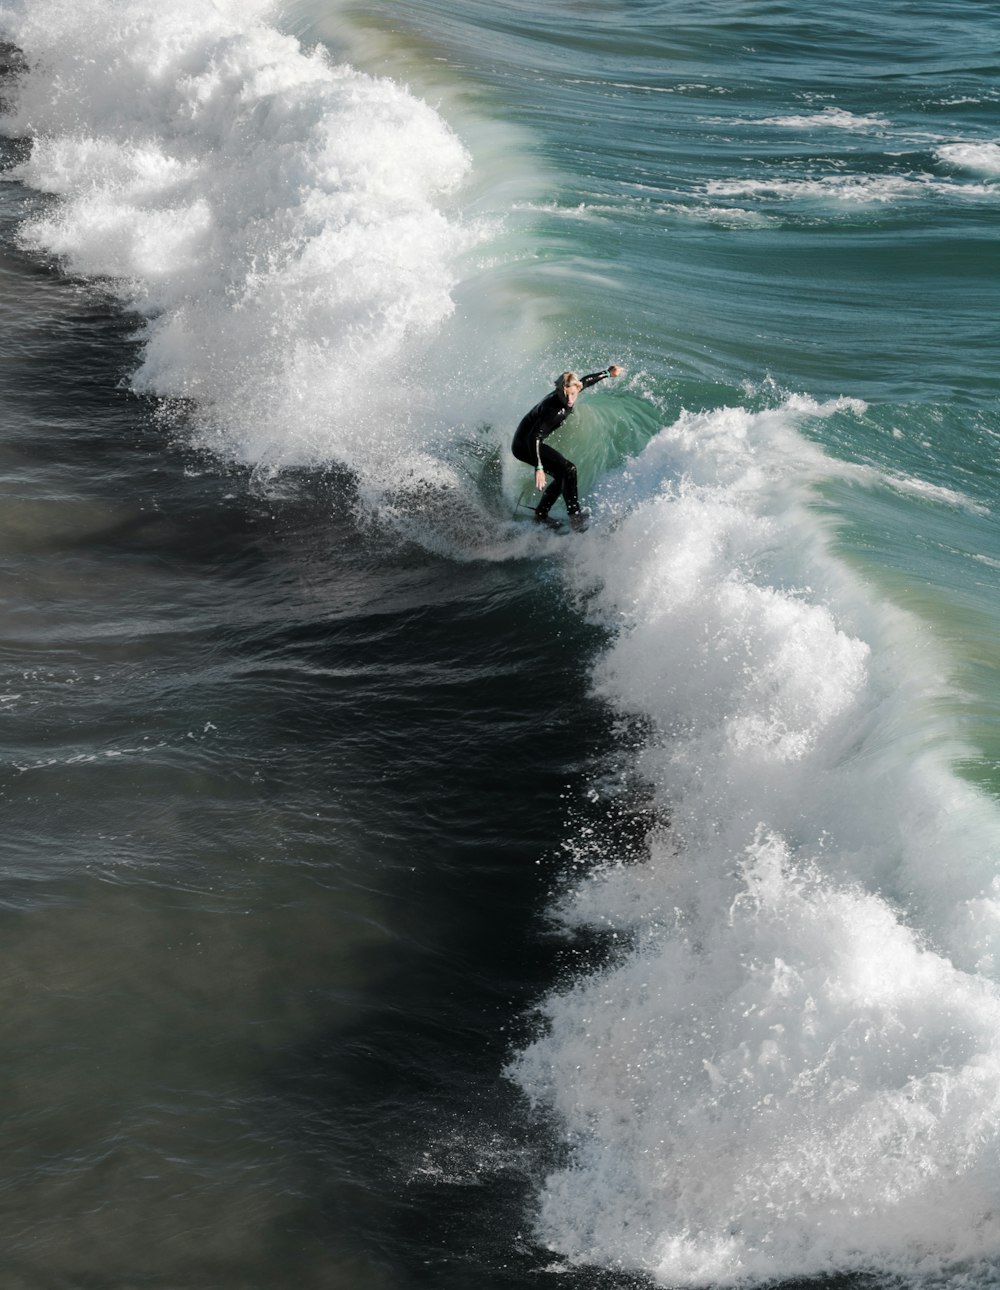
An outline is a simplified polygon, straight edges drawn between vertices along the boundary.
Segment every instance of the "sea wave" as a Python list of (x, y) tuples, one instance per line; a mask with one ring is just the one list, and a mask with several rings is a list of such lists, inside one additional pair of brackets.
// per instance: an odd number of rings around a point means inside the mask
[(889, 124), (886, 118), (880, 114), (858, 114), (842, 108), (827, 106), (818, 111), (794, 113), (761, 118), (758, 124), (782, 126), (795, 129), (833, 128), (842, 130), (867, 132), (871, 131), (884, 132)]
[(1000, 175), (1000, 144), (990, 141), (958, 141), (945, 144), (938, 148), (936, 155), (940, 161), (955, 168), (993, 176)]
[(707, 181), (705, 191), (712, 196), (758, 198), (784, 200), (829, 201), (845, 204), (884, 204), (925, 199), (929, 197), (948, 198), (995, 197), (995, 189), (988, 185), (941, 179), (929, 173), (911, 174), (857, 174), (799, 177), (743, 178)]
[(269, 465), (346, 461), (370, 471), (440, 469), (415, 441), (412, 411), (424, 348), (454, 312), (460, 258), (486, 236), (489, 221), (464, 219), (451, 200), (471, 169), (467, 150), (439, 114), (404, 87), (335, 62), (323, 48), (308, 50), (270, 25), (268, 4), (137, 1), (125, 12), (91, 1), (40, 0), (0, 8), (0, 25), (30, 63), (3, 129), (32, 139), (30, 158), (6, 174), (58, 199), (46, 212), (22, 228), (22, 243), (37, 253), (54, 257), (71, 273), (99, 279), (142, 319), (143, 358), (132, 379), (135, 390), (185, 405), (198, 440), (231, 459)]
[(805, 422), (865, 415), (862, 404), (794, 398), (763, 412), (731, 407), (683, 415), (656, 436), (603, 497), (608, 528), (591, 533), (568, 557), (568, 583), (615, 639), (594, 669), (595, 689), (632, 726), (637, 775), (650, 802), (647, 860), (616, 850), (612, 825), (596, 862), (590, 841), (580, 838), (581, 873), (556, 910), (567, 927), (601, 929), (621, 947), (610, 966), (554, 992), (541, 1005), (541, 1032), (510, 1070), (532, 1101), (550, 1109), (570, 1145), (568, 1163), (548, 1176), (540, 1201), (539, 1234), (567, 1260), (642, 1269), (666, 1285), (726, 1284), (851, 1270), (930, 1275), (961, 1261), (1000, 1255), (990, 1208), (1000, 1182), (1000, 989), (1000, 812), (952, 769), (965, 750), (946, 712), (947, 666), (909, 616), (873, 599), (836, 558), (810, 497), (813, 486), (846, 470), (799, 433)]

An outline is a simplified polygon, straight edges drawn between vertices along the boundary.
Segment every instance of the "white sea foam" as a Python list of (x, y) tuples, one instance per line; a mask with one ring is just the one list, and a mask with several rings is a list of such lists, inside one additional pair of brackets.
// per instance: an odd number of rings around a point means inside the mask
[(790, 114), (762, 118), (758, 124), (781, 126), (796, 129), (832, 128), (860, 132), (883, 131), (889, 126), (887, 120), (879, 114), (856, 114), (841, 108), (827, 107), (817, 112)]
[(903, 175), (899, 174), (870, 175), (859, 174), (817, 176), (813, 178), (786, 178), (718, 180), (708, 181), (704, 191), (713, 196), (835, 201), (847, 204), (885, 204), (934, 196), (957, 197), (995, 196), (995, 190), (989, 185), (943, 180), (928, 174)]
[[(489, 214), (464, 219), (454, 196), (469, 174), (469, 153), (437, 112), (400, 85), (337, 64), (322, 50), (309, 51), (268, 24), (266, 3), (133, 0), (127, 11), (92, 0), (34, 0), (0, 5), (0, 26), (25, 52), (31, 65), (5, 129), (34, 137), (32, 154), (14, 176), (60, 199), (21, 233), (25, 243), (82, 275), (101, 278), (144, 319), (144, 352), (133, 386), (167, 400), (184, 400), (202, 440), (225, 456), (263, 466), (342, 461), (377, 483), (388, 478), (447, 485), (451, 477), (438, 449), (454, 423), (447, 389), (463, 345), (452, 338), (446, 361), (427, 356), (455, 312), (457, 283), (477, 270), (468, 255), (494, 228)], [(481, 337), (468, 314), (458, 334), (497, 358), (511, 328), (497, 326)]]
[(937, 149), (936, 156), (942, 162), (955, 168), (992, 176), (1000, 175), (1000, 144), (986, 141), (978, 142), (965, 141), (945, 144)]
[[(906, 617), (874, 606), (829, 553), (808, 485), (840, 469), (796, 432), (798, 421), (859, 410), (800, 399), (759, 414), (736, 408), (678, 417), (605, 492), (606, 524), (563, 550), (569, 588), (617, 637), (595, 669), (595, 687), (619, 712), (639, 714), (651, 733), (636, 758), (661, 819), (646, 863), (622, 865), (612, 853), (562, 903), (566, 922), (621, 930), (634, 944), (606, 973), (583, 979), (545, 1002), (548, 1031), (521, 1054), (514, 1075), (564, 1125), (573, 1158), (543, 1189), (541, 1235), (566, 1259), (644, 1268), (667, 1284), (699, 1284), (873, 1267), (914, 1275), (1000, 1252), (991, 1206), (1000, 1186), (1000, 1001), (995, 984), (1000, 922), (997, 808), (952, 773), (959, 749), (938, 702), (947, 692), (944, 665)], [(138, 388), (192, 401), (202, 436), (225, 454), (256, 463), (348, 461), (376, 481), (402, 469), (417, 481), (448, 482), (441, 452), (452, 416), (447, 372), (477, 340), (473, 325), (447, 332), (461, 294), (478, 286), (467, 257), (490, 229), (463, 219), (454, 196), (468, 175), (468, 153), (438, 114), (399, 86), (337, 65), (268, 27), (263, 4), (132, 1), (109, 14), (90, 0), (37, 0), (0, 6), (0, 20), (39, 70), (25, 81), (10, 128), (36, 137), (20, 177), (60, 199), (24, 236), (80, 273), (102, 276), (146, 321)], [(924, 176), (711, 185), (711, 193), (891, 200), (937, 185), (949, 194), (973, 188)], [(493, 326), (482, 345), (494, 361), (504, 332)], [(427, 1166), (455, 1179), (448, 1160), (430, 1156)]]
[(638, 762), (661, 819), (645, 863), (621, 863), (612, 852), (561, 903), (565, 922), (614, 929), (631, 948), (608, 969), (551, 996), (544, 1004), (545, 1031), (511, 1069), (531, 1098), (553, 1109), (571, 1147), (569, 1163), (549, 1176), (541, 1199), (539, 1233), (565, 1259), (643, 1269), (667, 1285), (701, 1285), (869, 1268), (917, 1277), (1000, 1252), (992, 1211), (1000, 1184), (1000, 958), (1000, 823), (996, 806), (953, 774), (958, 745), (939, 705), (948, 690), (944, 665), (906, 615), (876, 607), (832, 556), (809, 500), (809, 485), (842, 469), (795, 432), (800, 419), (853, 414), (857, 407), (795, 399), (772, 411), (727, 410), (683, 415), (651, 441), (603, 503), (611, 523), (572, 548), (567, 574), (593, 614), (618, 632), (595, 672), (596, 689), (620, 712), (639, 714), (651, 730)]
[(773, 217), (756, 210), (745, 210), (735, 207), (682, 205), (674, 203), (664, 203), (662, 209), (670, 214), (686, 221), (711, 224), (731, 228), (763, 228), (773, 226), (776, 221)]
[(957, 490), (930, 483), (896, 471), (872, 472), (873, 477), (902, 493), (905, 493), (984, 515), (989, 514), (989, 507), (972, 499)]

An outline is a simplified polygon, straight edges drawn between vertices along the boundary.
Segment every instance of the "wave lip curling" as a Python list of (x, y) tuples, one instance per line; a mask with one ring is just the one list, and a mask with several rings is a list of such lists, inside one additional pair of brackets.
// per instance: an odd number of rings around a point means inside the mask
[(389, 430), (405, 413), (390, 373), (418, 365), (421, 345), (451, 313), (457, 259), (483, 235), (450, 212), (447, 203), (470, 169), (467, 151), (436, 113), (401, 86), (333, 63), (323, 50), (308, 51), (267, 24), (268, 5), (178, 3), (166, 8), (141, 0), (121, 11), (90, 0), (71, 6), (57, 0), (0, 8), (0, 24), (30, 62), (4, 130), (33, 138), (32, 154), (14, 176), (59, 199), (54, 207), (22, 230), (27, 246), (60, 259), (70, 272), (101, 279), (145, 319), (143, 360), (133, 380), (136, 390), (191, 403), (202, 439), (229, 457), (273, 465), (369, 460), (373, 469), (400, 448)]
[(511, 1076), (560, 1125), (569, 1158), (547, 1178), (538, 1204), (538, 1236), (568, 1261), (643, 1270), (667, 1285), (729, 1284), (860, 1270), (927, 1278), (981, 1259), (994, 1278), (1000, 1243), (992, 1211), (1000, 1188), (1000, 996), (994, 973), (1000, 936), (996, 896), (1000, 827), (996, 805), (958, 777), (951, 766), (962, 750), (940, 707), (945, 672), (907, 616), (877, 603), (832, 554), (814, 504), (813, 484), (842, 474), (856, 483), (894, 487), (867, 469), (833, 462), (798, 432), (806, 419), (865, 415), (861, 404), (794, 398), (761, 413), (732, 408), (682, 416), (653, 439), (604, 498), (616, 522), (574, 549), (568, 576), (595, 617), (618, 632), (594, 671), (597, 692), (650, 733), (636, 755), (661, 823), (641, 864), (606, 855), (562, 900), (556, 914), (567, 926), (615, 931), (625, 949), (608, 968), (551, 994), (541, 1005), (542, 1032), (512, 1063)]

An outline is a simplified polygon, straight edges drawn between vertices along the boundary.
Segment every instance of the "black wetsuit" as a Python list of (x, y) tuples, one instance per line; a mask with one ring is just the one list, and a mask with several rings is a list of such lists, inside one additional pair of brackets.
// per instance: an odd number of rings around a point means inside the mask
[[(548, 473), (552, 477), (535, 512), (539, 518), (544, 518), (560, 495), (564, 495), (567, 511), (572, 516), (580, 513), (577, 489), (577, 474), (575, 465), (543, 441), (561, 426), (574, 409), (565, 402), (559, 390), (554, 390), (527, 413), (518, 425), (512, 444), (512, 453), (518, 459)], [(581, 377), (583, 388), (588, 388), (611, 374), (605, 370)]]

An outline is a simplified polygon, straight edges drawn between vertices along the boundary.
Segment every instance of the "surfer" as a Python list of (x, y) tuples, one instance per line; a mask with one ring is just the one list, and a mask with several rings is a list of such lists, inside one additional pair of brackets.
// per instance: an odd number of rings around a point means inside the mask
[[(578, 498), (576, 466), (572, 462), (543, 441), (561, 426), (573, 410), (577, 397), (581, 391), (608, 377), (617, 377), (623, 369), (613, 363), (610, 368), (581, 377), (571, 371), (563, 372), (555, 383), (555, 388), (523, 417), (516, 430), (510, 450), (517, 459), (535, 467), (535, 486), (543, 495), (534, 512), (536, 521), (557, 528), (560, 523), (548, 516), (560, 493), (564, 498), (571, 526), (576, 529), (584, 528), (588, 514), (581, 511)], [(553, 477), (546, 487), (546, 475)]]

